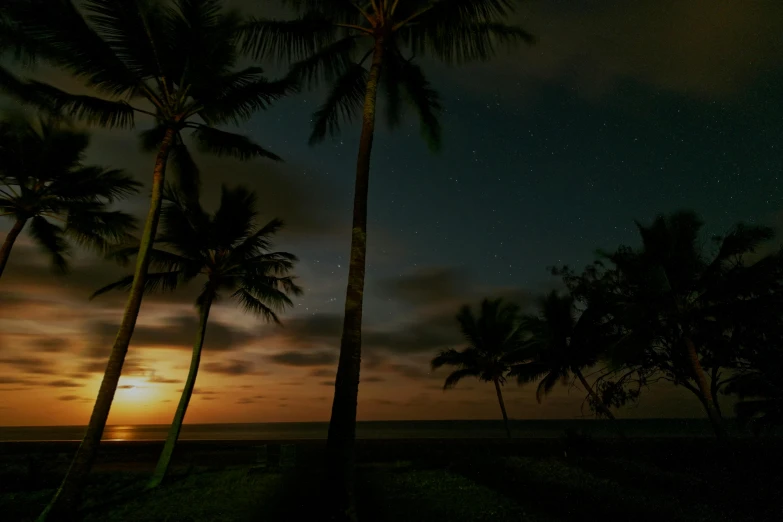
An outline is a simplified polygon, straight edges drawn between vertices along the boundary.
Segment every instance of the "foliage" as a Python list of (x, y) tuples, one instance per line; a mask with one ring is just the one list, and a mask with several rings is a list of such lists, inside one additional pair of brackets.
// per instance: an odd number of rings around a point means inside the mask
[(296, 87), (289, 81), (269, 82), (258, 67), (236, 68), (241, 55), (237, 46), (241, 17), (224, 10), (219, 0), (85, 0), (77, 6), (70, 0), (9, 0), (2, 15), (4, 36), (0, 41), (0, 48), (17, 50), (17, 56), (51, 64), (79, 79), (90, 89), (88, 94), (73, 94), (41, 82), (19, 80), (0, 71), (0, 88), (27, 101), (87, 123), (107, 127), (133, 128), (139, 114), (153, 120), (154, 126), (141, 134), (144, 149), (158, 149), (168, 129), (174, 132), (174, 143), (180, 154), (175, 154), (172, 162), (183, 188), (188, 190), (198, 185), (198, 172), (184, 150), (185, 132), (191, 132), (201, 150), (221, 155), (228, 154), (244, 159), (256, 157), (280, 159), (243, 136), (215, 129), (219, 125), (246, 121), (255, 111), (265, 109), (274, 101), (294, 91)]
[[(680, 212), (659, 217), (649, 226), (637, 225), (642, 241), (640, 249), (622, 246), (578, 275), (566, 267), (554, 271), (562, 276), (576, 299), (599, 299), (604, 303), (607, 324), (614, 328), (618, 339), (606, 349), (612, 369), (602, 390), (608, 400), (623, 404), (638, 397), (639, 390), (652, 380), (663, 379), (688, 388), (704, 403), (711, 401), (717, 406), (718, 393), (749, 365), (749, 357), (769, 346), (772, 338), (779, 339), (780, 310), (783, 303), (783, 257), (768, 248), (773, 232), (767, 227), (737, 224), (725, 235), (712, 238), (712, 252), (704, 248), (699, 238), (703, 222), (692, 212)], [(685, 347), (690, 342), (694, 346), (699, 364), (708, 380), (709, 391), (701, 390)]]
[[(160, 232), (154, 243), (151, 258), (151, 271), (145, 279), (145, 291), (171, 291), (199, 277), (207, 279), (196, 301), (198, 306), (227, 297), (245, 309), (268, 320), (278, 322), (277, 312), (292, 304), (287, 294), (300, 295), (302, 291), (289, 274), (297, 260), (295, 255), (285, 252), (268, 252), (272, 245), (271, 239), (283, 226), (282, 220), (274, 219), (262, 225), (257, 222), (258, 215), (256, 194), (241, 186), (231, 189), (223, 186), (220, 205), (214, 214), (207, 213), (198, 202), (169, 187), (164, 196)], [(94, 296), (115, 289), (128, 289), (132, 283), (133, 275), (128, 276), (95, 292)], [(138, 253), (139, 246), (127, 246), (112, 252), (111, 256), (120, 261), (127, 261), (128, 257)]]
[(110, 209), (110, 204), (138, 192), (139, 184), (121, 170), (83, 164), (84, 156), (89, 143), (89, 136), (52, 119), (31, 120), (19, 117), (11, 117), (0, 122), (0, 216), (28, 223), (31, 236), (50, 256), (53, 266), (61, 270), (67, 270), (67, 258), (70, 253), (69, 241), (104, 253), (112, 246), (126, 239), (135, 226), (135, 219), (127, 213)]
[(521, 42), (533, 42), (533, 37), (524, 30), (501, 23), (513, 11), (513, 2), (506, 0), (401, 0), (372, 2), (366, 5), (342, 0), (285, 0), (284, 4), (294, 9), (300, 17), (286, 21), (254, 18), (244, 25), (242, 32), (243, 48), (257, 59), (272, 59), (293, 64), (289, 77), (308, 87), (321, 83), (331, 84), (331, 90), (322, 106), (314, 115), (311, 143), (319, 142), (327, 136), (339, 133), (343, 124), (354, 121), (362, 112), (367, 80), (367, 68), (377, 56), (381, 61), (381, 87), (385, 98), (387, 122), (393, 128), (401, 122), (403, 106), (413, 110), (418, 117), (422, 135), (432, 148), (440, 147), (441, 131), (438, 117), (442, 109), (439, 96), (413, 59), (418, 56), (433, 58), (451, 64), (487, 60), (502, 48)]
[(450, 349), (442, 351), (431, 361), (433, 370), (447, 365), (457, 367), (445, 380), (444, 389), (452, 388), (465, 377), (474, 377), (486, 382), (498, 381), (503, 383), (511, 365), (519, 361), (522, 330), (518, 305), (497, 300), (483, 299), (477, 318), (469, 306), (463, 306), (456, 318), (468, 346), (462, 350)]

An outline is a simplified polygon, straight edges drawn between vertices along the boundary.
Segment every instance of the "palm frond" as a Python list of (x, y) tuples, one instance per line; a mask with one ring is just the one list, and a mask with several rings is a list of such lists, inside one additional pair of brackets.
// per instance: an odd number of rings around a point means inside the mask
[(122, 62), (107, 43), (86, 23), (85, 19), (71, 0), (11, 0), (5, 7), (7, 15), (20, 29), (11, 35), (13, 43), (24, 49), (32, 49), (36, 56), (66, 69), (76, 76), (85, 79), (87, 84), (100, 90), (118, 96), (134, 92), (142, 80)]
[(434, 9), (427, 17), (421, 20), (420, 25), (401, 31), (401, 39), (416, 53), (424, 56), (431, 55), (448, 64), (461, 64), (477, 61), (485, 61), (496, 55), (500, 47), (512, 48), (520, 43), (532, 44), (536, 39), (524, 29), (500, 23), (484, 21), (451, 24), (446, 20), (437, 17)]
[(46, 104), (57, 111), (86, 123), (112, 128), (133, 128), (135, 123), (135, 111), (129, 104), (123, 101), (112, 101), (86, 95), (76, 95), (67, 93), (50, 85), (35, 81), (29, 81), (28, 86), (35, 96), (45, 100)]
[(257, 60), (273, 59), (280, 63), (288, 63), (302, 60), (321, 50), (333, 40), (336, 30), (331, 20), (322, 14), (318, 13), (313, 13), (294, 20), (284, 21), (250, 17), (240, 28), (241, 51), (250, 55)]
[[(441, 129), (439, 121), (439, 115), (442, 109), (437, 91), (432, 89), (421, 68), (416, 64), (399, 57), (391, 62), (392, 67), (386, 67), (385, 71), (388, 76), (387, 83), (399, 85), (394, 91), (401, 89), (405, 95), (405, 100), (415, 109), (420, 121), (421, 134), (430, 147), (436, 150), (440, 147), (441, 139)], [(395, 110), (395, 106), (388, 109)]]
[(251, 234), (257, 212), (256, 208), (257, 198), (256, 194), (243, 186), (238, 186), (231, 189), (224, 185), (221, 189), (221, 202), (212, 222), (216, 241), (224, 248), (231, 248), (236, 242), (244, 240)]
[(241, 160), (247, 160), (259, 157), (271, 159), (277, 161), (281, 161), (281, 158), (273, 153), (252, 142), (248, 137), (232, 133), (219, 130), (202, 125), (197, 127), (192, 134), (196, 142), (198, 147), (202, 152), (214, 154), (219, 157), (228, 156), (235, 157)]
[(459, 381), (466, 377), (479, 377), (481, 372), (475, 368), (463, 368), (454, 371), (448, 375), (444, 383), (443, 388), (445, 390), (453, 388)]
[(130, 214), (120, 211), (105, 211), (103, 205), (71, 205), (69, 210), (65, 228), (65, 234), (84, 247), (93, 249), (101, 253), (106, 253), (112, 247), (128, 240), (136, 226), (136, 219)]
[[(181, 284), (182, 280), (181, 273), (176, 271), (170, 272), (151, 272), (146, 274), (145, 278), (144, 293), (153, 293), (159, 291), (165, 292), (174, 290)], [(95, 291), (90, 297), (90, 300), (98, 296), (114, 290), (120, 290), (129, 291), (134, 280), (134, 275), (128, 275), (115, 282), (105, 286)]]
[(335, 82), (325, 102), (313, 116), (314, 120), (313, 128), (310, 138), (310, 144), (318, 143), (328, 135), (339, 134), (341, 122), (351, 122), (361, 111), (363, 105), (366, 88), (367, 72), (360, 64), (354, 64), (345, 70), (344, 74)]
[(161, 2), (146, 0), (84, 0), (83, 5), (87, 18), (94, 26), (118, 59), (138, 78), (166, 77), (166, 72), (162, 67), (166, 57), (163, 53), (167, 51), (164, 41), (156, 41), (156, 36), (165, 35), (170, 11), (164, 8)]
[(181, 135), (178, 134), (171, 149), (169, 160), (172, 167), (172, 182), (189, 198), (197, 200), (200, 191), (201, 183), (200, 171), (192, 157), (188, 148), (184, 142)]
[(138, 193), (142, 184), (134, 179), (123, 171), (118, 169), (107, 169), (96, 166), (89, 166), (76, 169), (54, 180), (48, 187), (48, 193), (67, 200), (82, 201), (93, 201), (97, 198), (104, 198), (110, 203), (129, 196)]
[(247, 120), (257, 111), (266, 110), (275, 101), (298, 91), (295, 81), (289, 78), (277, 81), (268, 81), (261, 74), (261, 70), (257, 68), (249, 68), (251, 69), (235, 73), (213, 100), (200, 98), (205, 108), (198, 112), (207, 124), (212, 125), (231, 122), (237, 124)]
[(262, 317), (268, 321), (272, 321), (279, 324), (280, 323), (279, 319), (273, 310), (268, 306), (249, 292), (244, 288), (240, 288), (230, 296), (234, 299), (237, 300), (244, 310), (251, 313)]
[(69, 252), (69, 248), (64, 238), (64, 233), (63, 229), (51, 223), (41, 216), (34, 216), (30, 221), (29, 232), (33, 239), (49, 254), (53, 267), (61, 272), (66, 272), (68, 268), (68, 264), (66, 258)]
[(321, 82), (331, 83), (340, 77), (354, 63), (353, 58), (357, 48), (355, 36), (348, 36), (322, 47), (302, 60), (292, 65), (288, 76), (308, 88), (313, 87)]

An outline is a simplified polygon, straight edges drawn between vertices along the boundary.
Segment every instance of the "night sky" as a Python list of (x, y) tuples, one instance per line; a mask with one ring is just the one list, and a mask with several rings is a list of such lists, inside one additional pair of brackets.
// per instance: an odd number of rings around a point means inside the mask
[[(527, 306), (537, 294), (558, 286), (545, 267), (566, 263), (580, 268), (592, 260), (594, 250), (636, 242), (633, 220), (649, 221), (658, 213), (687, 208), (702, 214), (710, 233), (720, 233), (738, 221), (761, 222), (783, 229), (783, 40), (779, 32), (783, 6), (779, 2), (617, 1), (594, 2), (532, 1), (521, 11), (517, 21), (540, 38), (538, 44), (501, 55), (489, 63), (453, 68), (422, 61), (443, 99), (444, 145), (437, 155), (428, 150), (412, 117), (391, 133), (380, 120), (374, 144), (370, 192), (363, 378), (360, 390), (359, 419), (406, 419), (498, 418), (493, 387), (465, 381), (452, 391), (440, 391), (446, 371), (429, 374), (428, 361), (439, 349), (461, 346), (454, 316), (461, 303), (477, 303), (483, 296), (505, 296)], [(358, 126), (347, 126), (341, 137), (308, 147), (310, 116), (324, 96), (318, 91), (294, 96), (255, 118), (240, 129), (287, 161), (242, 163), (197, 156), (204, 176), (206, 205), (214, 204), (220, 183), (245, 183), (257, 190), (267, 218), (280, 217), (288, 223), (276, 246), (301, 257), (296, 272), (306, 293), (284, 317), (284, 328), (266, 326), (227, 303), (217, 306), (207, 332), (203, 365), (188, 422), (250, 422), (328, 419), (344, 298)], [(68, 278), (52, 276), (44, 258), (23, 234), (0, 284), (0, 425), (86, 424), (124, 303), (121, 292), (88, 302), (89, 293), (125, 271), (87, 254), (79, 255)], [(192, 304), (192, 290), (146, 299), (109, 423), (169, 423), (186, 372), (196, 320)], [(146, 183), (151, 176), (153, 155), (140, 152), (132, 131), (95, 130), (88, 162), (125, 168)], [(560, 386), (539, 406), (533, 388), (508, 383), (506, 403), (513, 418), (573, 418), (582, 415), (583, 392)], [(696, 397), (663, 386), (648, 392), (637, 407), (619, 416), (701, 416)], [(141, 215), (147, 207), (147, 190), (123, 205)], [(36, 76), (73, 89), (60, 75), (39, 68)], [(257, 13), (250, 0), (231, 2)]]

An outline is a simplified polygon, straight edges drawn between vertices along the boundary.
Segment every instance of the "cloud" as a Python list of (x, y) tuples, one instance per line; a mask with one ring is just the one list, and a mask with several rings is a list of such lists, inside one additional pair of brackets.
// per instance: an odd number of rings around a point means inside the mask
[(235, 402), (238, 404), (248, 404), (256, 402), (252, 399), (254, 398), (240, 398)]
[(55, 380), (46, 383), (45, 382), (46, 386), (55, 387), (81, 387), (84, 385), (75, 381), (67, 380)]
[(22, 379), (17, 377), (5, 376), (0, 375), (0, 385), (16, 384), (23, 385), (37, 385), (40, 383), (33, 381), (26, 379)]
[(324, 386), (331, 387), (335, 385), (335, 381), (333, 380), (326, 380), (328, 381), (323, 381), (319, 382), (319, 385)]
[[(167, 317), (161, 325), (136, 325), (130, 347), (192, 350), (193, 343), (198, 327), (198, 319), (195, 313), (189, 314), (184, 314)], [(204, 345), (204, 349), (211, 352), (220, 351), (224, 352), (238, 349), (254, 339), (253, 335), (242, 329), (233, 327), (213, 319), (208, 325)], [(90, 324), (89, 328), (92, 340), (87, 351), (87, 355), (93, 357), (107, 357), (110, 352), (118, 327), (117, 323), (98, 321)]]
[(0, 359), (0, 364), (5, 364), (11, 366), (21, 372), (34, 374), (51, 375), (56, 373), (52, 366), (51, 361), (44, 359), (35, 357), (23, 356), (17, 356)]
[(269, 360), (277, 364), (289, 366), (298, 366), (302, 367), (311, 366), (321, 366), (335, 363), (337, 359), (336, 353), (328, 351), (315, 351), (311, 352), (293, 351), (285, 351), (270, 356)]
[(715, 2), (707, 6), (700, 0), (605, 0), (591, 3), (527, 2), (513, 21), (535, 34), (540, 41), (532, 47), (520, 47), (488, 63), (468, 66), (453, 74), (455, 81), (484, 93), (490, 88), (493, 95), (504, 89), (510, 94), (523, 92), (527, 88), (544, 88), (549, 84), (570, 87), (577, 95), (592, 99), (608, 95), (630, 82), (644, 84), (654, 89), (680, 93), (707, 99), (725, 98), (735, 96), (783, 63), (783, 40), (779, 36), (779, 20), (783, 19), (783, 4), (779, 2), (749, 2), (733, 1)]
[(203, 364), (202, 367), (207, 372), (234, 376), (252, 374), (253, 373), (254, 366), (253, 362), (244, 360), (231, 359), (225, 362), (211, 362)]
[(386, 379), (379, 377), (375, 376), (371, 376), (369, 377), (365, 377), (361, 378), (361, 382), (364, 383), (374, 383), (385, 382)]
[(58, 397), (58, 400), (65, 401), (84, 400), (86, 399), (82, 397), (77, 395), (63, 395)]
[(69, 339), (61, 337), (38, 337), (28, 342), (32, 347), (36, 351), (47, 353), (59, 353), (67, 351), (71, 344)]
[(158, 375), (153, 371), (151, 376), (147, 378), (147, 382), (151, 383), (166, 384), (171, 384), (180, 383), (183, 381), (180, 379), (169, 379)]
[(325, 368), (321, 369), (316, 369), (309, 372), (309, 376), (314, 377), (329, 377), (333, 378), (336, 373), (336, 369), (328, 369)]
[(461, 297), (461, 292), (465, 287), (465, 281), (469, 279), (468, 274), (463, 271), (448, 267), (428, 267), (413, 272), (402, 277), (390, 278), (380, 281), (377, 287), (377, 294), (395, 299), (411, 306), (428, 306), (434, 304), (440, 304), (444, 302), (451, 302)]

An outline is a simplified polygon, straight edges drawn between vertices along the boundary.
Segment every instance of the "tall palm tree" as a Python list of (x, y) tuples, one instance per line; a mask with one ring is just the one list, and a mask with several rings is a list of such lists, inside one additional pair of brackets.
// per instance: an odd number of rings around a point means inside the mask
[(70, 249), (69, 240), (104, 253), (111, 244), (124, 240), (135, 226), (135, 219), (125, 212), (109, 210), (109, 203), (137, 192), (140, 184), (120, 170), (82, 164), (89, 141), (88, 134), (74, 130), (55, 121), (43, 119), (36, 121), (20, 117), (11, 117), (0, 122), (0, 216), (15, 221), (0, 248), (0, 276), (2, 276), (15, 241), (28, 223), (30, 236), (50, 255), (53, 266), (61, 271), (67, 270), (67, 259)]
[[(248, 311), (279, 324), (277, 313), (292, 304), (287, 294), (300, 295), (301, 290), (288, 275), (297, 259), (293, 254), (282, 252), (269, 252), (272, 238), (283, 226), (282, 220), (274, 219), (262, 226), (257, 223), (258, 214), (255, 194), (242, 186), (228, 190), (224, 185), (219, 209), (211, 215), (202, 209), (198, 202), (172, 191), (165, 193), (161, 222), (161, 232), (151, 253), (151, 263), (155, 271), (148, 274), (144, 285), (147, 291), (172, 291), (196, 278), (205, 279), (203, 288), (196, 301), (199, 318), (199, 325), (194, 344), (189, 373), (163, 449), (148, 488), (157, 487), (165, 478), (195, 385), (211, 306), (225, 294)], [(133, 282), (133, 275), (128, 276), (97, 291), (94, 296), (115, 289), (129, 289)], [(118, 252), (123, 258), (129, 254), (138, 255), (139, 247), (132, 247)]]
[(505, 377), (514, 363), (518, 361), (522, 339), (522, 332), (518, 305), (504, 302), (500, 299), (494, 300), (484, 299), (480, 306), (478, 319), (473, 313), (470, 307), (466, 305), (462, 308), (456, 318), (462, 333), (469, 345), (462, 350), (450, 349), (440, 352), (431, 362), (432, 369), (436, 369), (445, 365), (457, 367), (445, 380), (444, 390), (450, 389), (465, 377), (474, 377), (484, 382), (493, 382), (501, 410), (507, 437), (511, 437), (507, 414), (502, 394), (501, 387), (505, 382)]
[(380, 86), (385, 93), (387, 119), (392, 127), (400, 122), (402, 104), (406, 103), (418, 113), (423, 135), (434, 148), (440, 144), (441, 132), (438, 119), (441, 107), (438, 95), (414, 60), (414, 56), (428, 56), (450, 64), (489, 59), (500, 46), (533, 39), (525, 30), (502, 23), (513, 10), (513, 0), (373, 0), (369, 3), (350, 0), (281, 0), (301, 14), (298, 19), (286, 21), (255, 19), (246, 25), (244, 44), (257, 58), (274, 57), (296, 62), (291, 69), (291, 76), (309, 85), (324, 81), (331, 83), (331, 90), (320, 109), (315, 113), (311, 143), (319, 142), (328, 134), (338, 134), (342, 123), (361, 116), (361, 130), (357, 157), (350, 257), (342, 337), (328, 439), (331, 468), (350, 489), (361, 357), (361, 332), (367, 234), (367, 208), (371, 153), (375, 127), (376, 102)]
[(514, 366), (508, 376), (516, 376), (520, 384), (540, 379), (536, 392), (536, 398), (540, 404), (544, 395), (548, 394), (558, 381), (567, 382), (572, 374), (579, 380), (597, 411), (608, 418), (615, 419), (611, 411), (605, 404), (585, 377), (582, 370), (594, 366), (598, 361), (605, 343), (609, 343), (609, 337), (602, 332), (602, 316), (593, 309), (588, 308), (577, 317), (574, 300), (570, 295), (559, 295), (555, 290), (538, 300), (538, 315), (529, 315), (524, 318), (524, 327), (529, 336), (524, 343), (525, 362)]
[(85, 436), (62, 484), (41, 519), (75, 511), (89, 471), (99, 445), (140, 308), (151, 254), (151, 246), (158, 224), (167, 164), (171, 158), (180, 186), (192, 193), (198, 184), (197, 171), (184, 142), (187, 134), (203, 152), (249, 159), (258, 157), (280, 159), (246, 137), (218, 129), (216, 125), (241, 122), (291, 90), (290, 82), (268, 82), (257, 67), (235, 68), (240, 55), (237, 38), (241, 17), (224, 11), (220, 0), (81, 0), (78, 9), (72, 0), (7, 0), (3, 8), (4, 46), (14, 45), (70, 74), (103, 97), (68, 93), (51, 85), (29, 80), (25, 85), (50, 107), (77, 119), (106, 127), (133, 128), (137, 115), (142, 115), (154, 125), (141, 134), (143, 146), (156, 151), (151, 188), (151, 199), (126, 307)]

